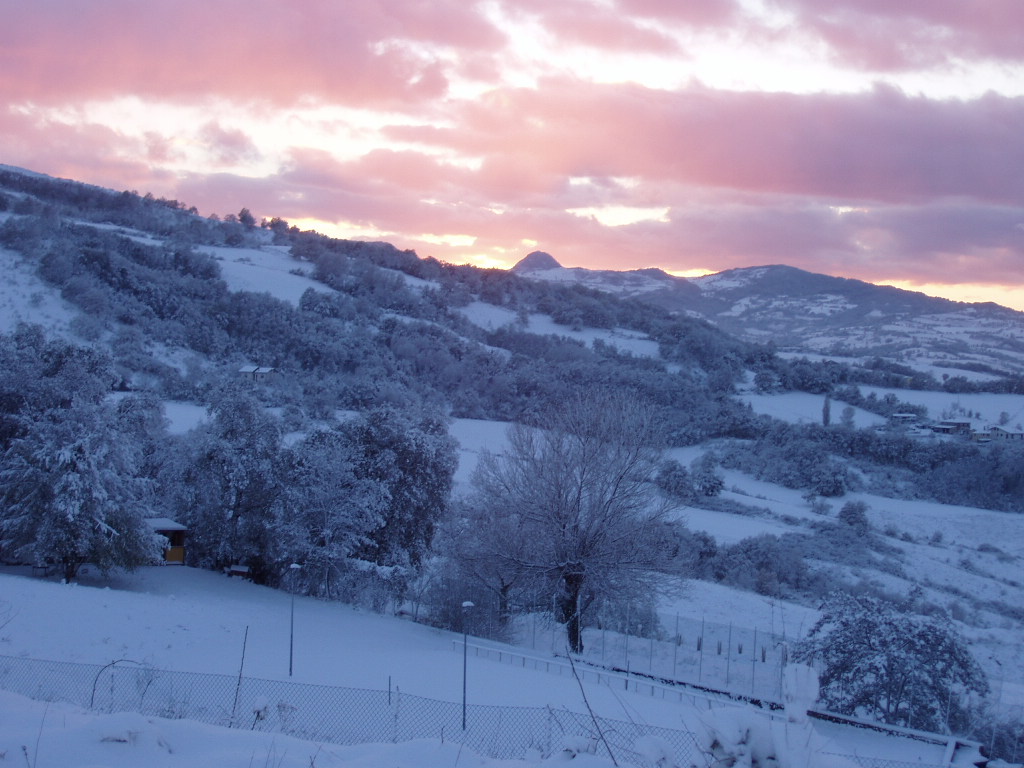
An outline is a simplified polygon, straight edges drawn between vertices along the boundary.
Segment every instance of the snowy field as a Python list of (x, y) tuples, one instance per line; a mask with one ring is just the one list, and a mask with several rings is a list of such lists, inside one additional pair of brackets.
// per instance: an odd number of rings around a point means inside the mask
[(1005, 413), (1008, 419), (1007, 428), (1024, 430), (1024, 394), (974, 393), (955, 394), (946, 392), (907, 390), (895, 390), (865, 386), (860, 388), (864, 397), (874, 392), (879, 399), (892, 392), (901, 401), (928, 408), (928, 417), (937, 421), (946, 418), (964, 418), (965, 411), (981, 415), (974, 418), (979, 426), (1000, 424), (1001, 414)]
[[(4, 723), (0, 743), (0, 762), (42, 768), (342, 768), (450, 768), (457, 765), (492, 768), (563, 763), (560, 756), (547, 761), (526, 762), (483, 758), (453, 742), (425, 741), (347, 746), (310, 742), (280, 734), (216, 727), (187, 720), (155, 718), (132, 713), (97, 715), (63, 703), (45, 704), (0, 690), (0, 722)], [(580, 754), (573, 762), (574, 768), (607, 768), (613, 765), (608, 759)]]
[[(222, 277), (231, 291), (248, 291), (267, 294), (296, 306), (303, 293), (310, 288), (327, 294), (333, 290), (308, 276), (312, 269), (312, 265), (292, 258), (285, 246), (264, 246), (258, 249), (204, 246), (196, 250), (216, 257)], [(293, 274), (297, 271), (305, 274)]]
[[(168, 565), (104, 579), (89, 573), (81, 585), (62, 585), (10, 572), (0, 573), (0, 592), (6, 624), (0, 630), (0, 653), (6, 657), (51, 659), (103, 664), (123, 658), (155, 669), (219, 673), (271, 680), (288, 680), (291, 596), (278, 591), (204, 571)], [(371, 768), (444, 765), (511, 766), (546, 764), (538, 755), (523, 762), (483, 759), (438, 741), (353, 748), (304, 743), (279, 735), (253, 733), (128, 714), (97, 716), (66, 705), (30, 703), (10, 693), (0, 694), (0, 755), (19, 765), (24, 744), (30, 767), (109, 766), (306, 766), (359, 765)], [(463, 659), (458, 635), (316, 599), (297, 597), (294, 602), (294, 682), (400, 692), (453, 702), (461, 700)], [(679, 730), (702, 731), (711, 718), (759, 719), (746, 707), (729, 706), (724, 714), (709, 713), (708, 701), (674, 702), (590, 682), (579, 685), (574, 679), (470, 655), (467, 665), (467, 699), (470, 703), (586, 711), (583, 695), (598, 716)], [(821, 724), (811, 732), (790, 732), (814, 743), (816, 751), (912, 761), (935, 765), (941, 761), (941, 747)], [(605, 766), (604, 762), (581, 756), (575, 766)]]
[(44, 325), (54, 336), (68, 338), (71, 334), (69, 328), (72, 319), (78, 315), (78, 311), (61, 298), (57, 292), (37, 275), (35, 266), (28, 263), (20, 255), (0, 247), (0, 271), (4, 276), (5, 288), (0, 294), (0, 332), (9, 333), (20, 323), (32, 323)]
[[(972, 599), (1000, 602), (1024, 610), (1024, 595), (1016, 585), (1024, 555), (1024, 519), (1003, 513), (917, 500), (896, 500), (864, 493), (853, 493), (826, 503), (828, 519), (833, 519), (839, 508), (848, 501), (863, 501), (867, 506), (867, 516), (875, 533), (901, 552), (899, 562), (910, 580), (898, 579), (867, 567), (851, 577), (880, 580), (897, 593), (906, 593), (915, 582), (933, 584), (925, 593), (938, 604), (951, 609), (971, 603), (954, 595), (966, 592)], [(720, 469), (726, 486), (720, 498), (745, 505), (752, 513), (743, 515), (696, 507), (683, 507), (677, 514), (691, 530), (707, 532), (722, 547), (759, 534), (809, 533), (809, 525), (824, 519), (808, 503), (801, 492), (758, 480), (734, 469)], [(677, 615), (689, 623), (705, 621), (773, 635), (801, 638), (817, 617), (815, 609), (705, 582), (692, 582), (683, 597), (662, 599), (657, 608), (667, 631)], [(960, 628), (977, 646), (979, 659), (995, 680), (1000, 674), (1007, 683), (1006, 701), (1024, 703), (1024, 647), (1017, 638), (1018, 625), (998, 615), (981, 611), (971, 623)], [(450, 423), (450, 433), (459, 445), (455, 483), (456, 493), (466, 491), (482, 450), (500, 455), (506, 446), (509, 423), (457, 418)], [(165, 403), (171, 433), (182, 434), (206, 418), (205, 408), (186, 403)], [(669, 455), (687, 466), (706, 449), (696, 446), (670, 450)]]
[[(803, 392), (788, 392), (773, 394), (761, 394), (748, 392), (738, 395), (738, 399), (750, 405), (755, 413), (772, 417), (793, 424), (821, 424), (824, 404), (824, 396)], [(854, 406), (853, 411), (853, 423), (856, 428), (865, 428), (887, 423), (886, 418)], [(830, 408), (831, 421), (837, 425), (840, 421), (841, 415), (847, 404), (840, 401), (832, 400)]]
[[(636, 356), (656, 358), (660, 356), (658, 344), (640, 333), (626, 329), (605, 329), (585, 328), (578, 330), (556, 323), (547, 315), (533, 313), (528, 316), (526, 325), (522, 327), (522, 331), (542, 335), (555, 335), (575, 339), (590, 347), (596, 339), (615, 347), (619, 350)], [(516, 323), (518, 314), (510, 310), (483, 302), (476, 301), (458, 310), (472, 323), (486, 330), (496, 330)]]

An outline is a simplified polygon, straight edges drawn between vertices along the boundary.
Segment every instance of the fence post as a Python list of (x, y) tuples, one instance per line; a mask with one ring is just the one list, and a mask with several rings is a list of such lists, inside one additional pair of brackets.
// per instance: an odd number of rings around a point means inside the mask
[(753, 697), (755, 694), (755, 686), (756, 664), (757, 638), (757, 628), (755, 625), (754, 632), (754, 641), (753, 641), (751, 657), (752, 661), (751, 694)]
[(392, 739), (392, 743), (397, 743), (398, 741), (400, 704), (400, 689), (396, 685), (395, 694), (395, 704), (393, 710), (393, 715), (392, 722), (393, 728)]
[(625, 643), (624, 658), (625, 656), (624, 662), (628, 673), (630, 667), (629, 662), (629, 641), (631, 625), (630, 624), (630, 612), (631, 604), (627, 602), (627, 612), (624, 636)]
[(731, 654), (732, 644), (732, 624), (730, 621), (726, 648), (727, 650), (726, 667), (726, 686), (730, 685)]
[(698, 682), (702, 682), (702, 672), (704, 653), (703, 649), (704, 643), (704, 636), (705, 620), (702, 615), (701, 632), (698, 642), (699, 657), (698, 678)]
[(679, 633), (679, 616), (676, 612), (675, 621), (675, 626), (674, 639), (673, 654), (672, 673), (671, 677), (674, 679), (676, 677), (677, 663), (678, 650), (681, 639)]

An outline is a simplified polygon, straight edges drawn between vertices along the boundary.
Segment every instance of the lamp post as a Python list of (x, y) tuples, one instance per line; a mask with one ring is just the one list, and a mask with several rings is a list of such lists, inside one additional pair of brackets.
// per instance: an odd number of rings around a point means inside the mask
[(468, 638), (468, 632), (467, 619), (469, 611), (475, 604), (471, 601), (464, 601), (462, 605), (464, 636), (463, 674), (462, 687), (462, 731), (466, 730), (466, 697), (467, 688), (466, 684), (467, 678)]
[(294, 629), (294, 613), (295, 603), (294, 580), (294, 576), (297, 571), (301, 569), (300, 565), (296, 563), (292, 563), (289, 567), (289, 573), (291, 577), (292, 584), (291, 595), (290, 622), (289, 655), (289, 677), (291, 677), (293, 672)]

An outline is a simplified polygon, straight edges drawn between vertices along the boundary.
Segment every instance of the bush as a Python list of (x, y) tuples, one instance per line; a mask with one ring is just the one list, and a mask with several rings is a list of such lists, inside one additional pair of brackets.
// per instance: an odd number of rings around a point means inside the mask
[(864, 502), (856, 501), (850, 501), (843, 505), (837, 516), (838, 521), (842, 524), (848, 526), (854, 530), (857, 534), (862, 535), (869, 533), (871, 527), (866, 513), (868, 508)]

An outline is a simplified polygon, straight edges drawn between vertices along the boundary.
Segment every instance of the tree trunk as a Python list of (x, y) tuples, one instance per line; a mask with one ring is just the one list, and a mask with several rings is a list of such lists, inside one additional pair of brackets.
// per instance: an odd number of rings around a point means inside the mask
[(502, 583), (498, 591), (498, 609), (499, 619), (503, 625), (507, 624), (512, 615), (510, 600), (510, 596), (512, 583)]
[(580, 599), (584, 583), (584, 577), (582, 573), (569, 572), (563, 575), (564, 591), (558, 602), (562, 621), (566, 624), (567, 638), (569, 647), (572, 652), (579, 654), (583, 652), (582, 629), (581, 617), (579, 609)]

